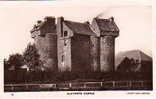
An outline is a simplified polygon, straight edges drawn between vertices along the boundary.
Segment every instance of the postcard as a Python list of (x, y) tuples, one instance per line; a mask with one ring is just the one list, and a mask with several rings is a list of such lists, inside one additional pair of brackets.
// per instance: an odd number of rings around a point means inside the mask
[(59, 1), (35, 2), (26, 1), (22, 2), (18, 1), (14, 2), (4, 1), (0, 4), (0, 29), (1, 37), (0, 42), (3, 47), (0, 53), (1, 53), (0, 59), (2, 64), (1, 69), (1, 92), (2, 97), (10, 97), (18, 98), (23, 96), (26, 97), (86, 97), (84, 96), (93, 97), (103, 96), (102, 97), (137, 95), (154, 95), (155, 91), (155, 59), (154, 59), (156, 52), (154, 51), (155, 47), (153, 42), (156, 38), (154, 32), (154, 17), (156, 17), (156, 13), (154, 13), (154, 5), (146, 0), (141, 2), (133, 1), (135, 2), (125, 1), (120, 1), (116, 2), (104, 0), (85, 0), (87, 1), (79, 0), (57, 0)]

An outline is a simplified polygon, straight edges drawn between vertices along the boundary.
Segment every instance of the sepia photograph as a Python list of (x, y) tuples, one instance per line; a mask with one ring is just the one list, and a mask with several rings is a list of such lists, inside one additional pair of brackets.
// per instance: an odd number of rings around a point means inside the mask
[(135, 91), (139, 90), (144, 91), (153, 91), (153, 69), (152, 46), (152, 6), (148, 5), (107, 5), (99, 3), (95, 4), (75, 4), (69, 5), (57, 2), (53, 4), (45, 6), (41, 5), (32, 6), (28, 5), (20, 6), (0, 6), (0, 33), (4, 35), (0, 42), (5, 44), (5, 48), (0, 58), (3, 62), (4, 78), (4, 92), (42, 92), (53, 91), (57, 92), (62, 91)]

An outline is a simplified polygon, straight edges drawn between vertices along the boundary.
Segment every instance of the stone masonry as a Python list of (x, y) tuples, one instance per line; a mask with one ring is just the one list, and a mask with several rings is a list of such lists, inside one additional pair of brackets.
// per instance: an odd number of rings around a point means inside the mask
[(86, 22), (83, 23), (66, 20), (62, 17), (57, 18), (57, 23), (55, 23), (55, 18), (53, 17), (46, 17), (42, 23), (42, 21), (38, 21), (38, 22), (31, 31), (32, 38), (34, 38), (37, 48), (41, 57), (40, 57), (44, 64), (44, 67), (48, 70), (62, 72), (70, 71), (71, 72), (110, 72), (114, 71), (115, 42), (115, 38), (119, 35), (119, 30), (117, 26), (114, 21), (114, 18), (112, 17), (108, 19), (104, 19), (96, 18), (93, 19), (92, 23)]
[(37, 48), (41, 59), (43, 63), (44, 67), (45, 70), (56, 71), (57, 69), (57, 36), (56, 29), (55, 18), (51, 17), (45, 17), (44, 22), (43, 22), (39, 20), (35, 26), (34, 24), (34, 28), (31, 31), (32, 38), (34, 38), (36, 47)]

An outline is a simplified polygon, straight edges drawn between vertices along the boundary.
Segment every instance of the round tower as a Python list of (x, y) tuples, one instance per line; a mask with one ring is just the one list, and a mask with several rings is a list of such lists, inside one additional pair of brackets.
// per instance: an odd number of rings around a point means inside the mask
[(56, 34), (48, 33), (47, 33), (45, 37), (45, 43), (46, 45), (44, 54), (46, 55), (45, 60), (44, 58), (45, 62), (44, 66), (49, 70), (53, 71), (57, 71), (57, 35)]
[(40, 57), (41, 60), (43, 64), (45, 70), (52, 71), (57, 71), (57, 38), (56, 29), (55, 18), (53, 17), (45, 17), (43, 23), (42, 21), (38, 21), (37, 23), (31, 31), (32, 38), (34, 38), (35, 43), (36, 47), (38, 50)]

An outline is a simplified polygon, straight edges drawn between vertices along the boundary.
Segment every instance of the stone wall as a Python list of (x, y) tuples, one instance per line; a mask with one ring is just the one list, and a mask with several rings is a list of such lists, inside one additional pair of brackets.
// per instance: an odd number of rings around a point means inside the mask
[(90, 62), (90, 36), (82, 35), (74, 34), (74, 37), (72, 37), (71, 46), (71, 51), (72, 67), (72, 71), (79, 72), (89, 72), (91, 71)]
[(55, 18), (53, 17), (45, 17), (44, 20), (44, 22), (40, 21), (36, 22), (38, 23), (36, 24), (31, 32), (32, 38), (34, 38), (36, 47), (38, 50), (40, 57), (41, 60), (43, 64), (45, 70), (56, 71), (57, 71), (57, 36), (56, 29)]
[(46, 50), (48, 57), (46, 65), (49, 66), (52, 71), (57, 71), (57, 61), (58, 63), (57, 58), (57, 36), (58, 35), (49, 33), (47, 34), (46, 35), (46, 42), (44, 43), (47, 43), (47, 52)]
[[(57, 32), (58, 40), (57, 39), (58, 46), (57, 51), (58, 49), (58, 68), (60, 72), (69, 71), (71, 71), (72, 66), (71, 63), (71, 38), (73, 35), (72, 31), (65, 25), (63, 21), (64, 21), (63, 18), (59, 17), (61, 18), (58, 18), (57, 28)], [(67, 36), (64, 36), (64, 32), (66, 31), (67, 32)]]
[(58, 42), (58, 67), (59, 71), (63, 72), (66, 71), (71, 71), (71, 39), (70, 38), (68, 39), (59, 39)]
[(63, 66), (62, 61), (61, 59), (64, 51), (63, 52), (63, 48), (64, 40), (59, 38), (58, 36), (57, 45), (58, 45), (57, 48), (57, 52), (58, 58), (57, 56), (58, 60), (58, 71), (60, 71), (60, 72), (65, 70)]
[(100, 68), (102, 72), (110, 72), (114, 71), (114, 53), (115, 55), (114, 50), (114, 40), (115, 40), (113, 36), (102, 36), (104, 37), (100, 37)]
[(100, 41), (99, 37), (91, 36), (90, 39), (91, 42), (90, 47), (90, 56), (91, 54), (90, 59), (91, 67), (91, 71), (96, 72), (100, 71), (100, 52), (99, 54), (100, 48)]
[(35, 44), (38, 50), (40, 57), (40, 58), (42, 61), (44, 65), (45, 69), (53, 71), (56, 71), (57, 69), (57, 36), (51, 33), (48, 33), (44, 36), (46, 37), (38, 36), (35, 38)]

